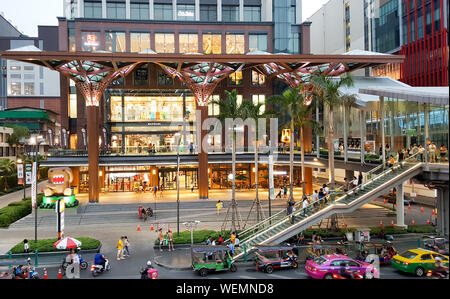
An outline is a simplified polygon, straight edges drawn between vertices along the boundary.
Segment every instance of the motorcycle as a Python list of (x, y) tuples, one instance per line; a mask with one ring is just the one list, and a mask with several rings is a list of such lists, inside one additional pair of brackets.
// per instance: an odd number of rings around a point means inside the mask
[(148, 209), (144, 209), (142, 210), (142, 214), (144, 221), (146, 221), (148, 217), (152, 217), (153, 215), (153, 209), (152, 211), (151, 207), (146, 208)]
[[(80, 262), (80, 269), (83, 270), (87, 269), (88, 267), (88, 262), (82, 258), (83, 257), (79, 254), (78, 254)], [(62, 263), (61, 268), (64, 270), (62, 271), (66, 271), (67, 266), (71, 264), (64, 259)]]
[[(356, 272), (351, 272), (353, 273), (348, 273), (350, 274), (352, 278), (350, 279), (364, 279), (364, 278), (360, 273)], [(338, 274), (333, 274), (333, 279), (349, 279), (346, 277), (342, 276)]]
[(140, 268), (142, 269), (138, 272), (141, 274), (141, 279), (156, 279), (158, 276), (158, 270), (154, 268)]
[(21, 276), (15, 274), (16, 269), (15, 266), (12, 270), (13, 276), (12, 274), (12, 279), (40, 279), (37, 271), (36, 271), (34, 267), (28, 267), (24, 268), (23, 275)]
[(427, 278), (434, 279), (448, 279), (449, 277), (449, 270), (445, 271), (445, 273), (441, 272), (440, 272), (429, 270), (427, 273)]
[(111, 268), (110, 264), (108, 259), (105, 259), (105, 267), (101, 266), (103, 265), (99, 265), (93, 264), (91, 267), (91, 272), (93, 276), (94, 277), (95, 277), (101, 273), (106, 272), (104, 271), (109, 271)]

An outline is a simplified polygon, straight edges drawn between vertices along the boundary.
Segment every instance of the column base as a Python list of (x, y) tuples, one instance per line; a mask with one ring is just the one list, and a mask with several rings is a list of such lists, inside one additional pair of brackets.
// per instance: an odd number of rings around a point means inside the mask
[(404, 229), (408, 227), (407, 225), (399, 225), (395, 224), (394, 227), (400, 228), (404, 228)]
[(210, 198), (207, 196), (200, 196), (199, 199), (203, 200), (207, 200)]
[(91, 200), (90, 198), (89, 203), (99, 203), (99, 200)]

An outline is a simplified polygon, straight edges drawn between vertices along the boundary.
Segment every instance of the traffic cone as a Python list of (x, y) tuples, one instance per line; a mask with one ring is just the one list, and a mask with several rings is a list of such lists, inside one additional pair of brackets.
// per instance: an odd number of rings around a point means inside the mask
[(205, 231), (207, 231), (207, 225), (205, 225)]
[(412, 222), (412, 226), (415, 226), (415, 222), (413, 218)]
[(346, 224), (344, 223), (343, 222), (342, 228), (346, 229), (344, 228), (346, 228)]
[(311, 229), (313, 227), (309, 226), (308, 229)]
[(431, 220), (427, 219), (427, 225), (430, 225), (430, 221)]
[(376, 202), (376, 198), (375, 199), (374, 197), (373, 202)]
[(138, 224), (137, 231), (140, 231), (141, 230), (140, 225), (141, 224)]
[(59, 268), (57, 279), (62, 279), (63, 277), (62, 278), (61, 268)]
[(411, 209), (410, 203), (408, 206), (408, 210), (412, 210)]
[(383, 224), (381, 219), (380, 222), (379, 226), (382, 227), (383, 227)]
[(41, 189), (41, 193), (43, 193), (44, 192), (42, 187)]
[(421, 213), (424, 213), (424, 210), (422, 206), (421, 209)]
[(433, 217), (435, 214), (435, 210), (433, 208), (432, 213)]
[(45, 267), (44, 270), (44, 279), (48, 279), (47, 271)]
[(394, 227), (394, 222), (395, 221), (391, 220), (391, 227)]
[(154, 231), (154, 228), (152, 223), (150, 229), (152, 231)]
[(384, 199), (384, 204), (386, 204), (386, 199)]

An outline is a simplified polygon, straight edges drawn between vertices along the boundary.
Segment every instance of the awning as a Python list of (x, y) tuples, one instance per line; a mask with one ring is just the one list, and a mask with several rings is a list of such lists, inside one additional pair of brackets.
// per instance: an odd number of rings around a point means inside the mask
[(414, 87), (406, 86), (402, 87), (382, 86), (374, 86), (376, 87), (363, 88), (359, 90), (359, 93), (374, 96), (398, 99), (407, 101), (423, 103), (439, 105), (449, 105), (449, 87)]

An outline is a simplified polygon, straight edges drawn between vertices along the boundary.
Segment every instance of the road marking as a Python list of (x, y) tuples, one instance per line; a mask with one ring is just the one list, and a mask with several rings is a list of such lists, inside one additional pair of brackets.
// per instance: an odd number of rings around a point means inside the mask
[(240, 275), (237, 277), (244, 279), (257, 279), (254, 277), (252, 277), (244, 275)]
[(279, 279), (293, 279), (290, 277), (288, 277), (280, 275), (274, 274), (269, 274), (268, 277), (271, 278), (271, 277)]

